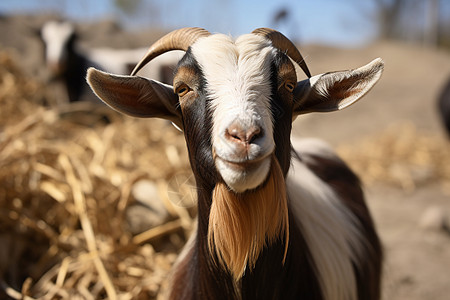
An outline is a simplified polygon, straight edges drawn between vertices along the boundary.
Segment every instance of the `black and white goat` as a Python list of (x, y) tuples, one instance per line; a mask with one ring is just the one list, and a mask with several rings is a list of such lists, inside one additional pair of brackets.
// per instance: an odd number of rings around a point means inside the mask
[[(198, 226), (174, 266), (169, 299), (288, 299), (367, 300), (379, 299), (382, 262), (382, 250), (357, 177), (333, 152), (328, 146), (318, 140), (304, 140), (292, 146), (290, 138), (292, 120), (300, 114), (340, 110), (352, 104), (368, 92), (381, 76), (383, 65), (381, 58), (355, 70), (326, 73), (311, 77), (308, 69), (297, 48), (282, 34), (274, 30), (262, 28), (234, 40), (227, 35), (212, 34), (201, 28), (183, 28), (166, 35), (152, 46), (130, 76), (118, 76), (89, 68), (87, 80), (97, 96), (113, 108), (128, 115), (139, 117), (160, 117), (172, 121), (184, 131), (191, 165), (196, 180), (198, 201)], [(141, 67), (160, 54), (175, 49), (187, 51), (176, 69), (173, 87), (134, 75)], [(309, 78), (298, 82), (293, 62), (301, 66)]]
[[(98, 48), (81, 48), (78, 44), (78, 38), (74, 25), (68, 22), (50, 21), (43, 25), (41, 32), (41, 37), (44, 43), (45, 49), (45, 60), (52, 79), (62, 80), (66, 90), (68, 98), (70, 102), (78, 101), (86, 98), (87, 93), (91, 93), (86, 84), (85, 77), (86, 72), (89, 67), (95, 67), (105, 71), (117, 74), (128, 74), (141, 57), (146, 53), (147, 48), (122, 49), (115, 49), (106, 47)], [(171, 82), (173, 78), (173, 70), (179, 60), (183, 55), (179, 53), (170, 53), (160, 58), (145, 70), (144, 76), (167, 83)]]

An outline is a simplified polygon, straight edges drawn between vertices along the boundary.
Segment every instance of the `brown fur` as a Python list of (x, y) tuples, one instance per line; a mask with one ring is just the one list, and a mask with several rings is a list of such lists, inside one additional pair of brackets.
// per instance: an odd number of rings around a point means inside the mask
[(222, 264), (233, 276), (236, 281), (242, 277), (247, 266), (253, 268), (261, 252), (266, 245), (270, 245), (278, 238), (284, 236), (286, 248), (284, 253), (286, 254), (289, 238), (289, 231), (288, 212), (285, 180), (276, 157), (272, 156), (270, 173), (266, 182), (261, 188), (239, 194), (229, 190), (225, 183), (218, 183), (214, 189), (209, 221), (208, 240), (209, 249), (213, 257), (216, 252), (218, 259), (218, 263)]

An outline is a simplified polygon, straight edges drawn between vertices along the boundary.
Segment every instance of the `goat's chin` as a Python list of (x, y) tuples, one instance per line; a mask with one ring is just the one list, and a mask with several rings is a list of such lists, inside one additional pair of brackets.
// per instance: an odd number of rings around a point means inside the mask
[(271, 160), (270, 156), (254, 162), (234, 163), (216, 157), (216, 166), (226, 185), (232, 190), (237, 193), (242, 193), (248, 190), (256, 189), (258, 187), (263, 184), (267, 177), (270, 169)]

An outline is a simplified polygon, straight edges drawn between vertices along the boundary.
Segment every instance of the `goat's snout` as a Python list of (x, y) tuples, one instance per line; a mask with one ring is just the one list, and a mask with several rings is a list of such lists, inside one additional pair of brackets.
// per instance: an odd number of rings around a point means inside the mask
[(225, 137), (227, 141), (232, 143), (239, 147), (247, 148), (251, 144), (258, 138), (263, 137), (263, 131), (260, 126), (254, 125), (246, 127), (242, 126), (239, 122), (234, 122), (225, 130)]
[(267, 158), (273, 150), (274, 146), (273, 139), (271, 139), (270, 130), (268, 132), (267, 128), (260, 124), (255, 120), (237, 118), (232, 121), (220, 131), (213, 143), (216, 156), (220, 159), (233, 164), (245, 164), (240, 166), (249, 167), (248, 163), (260, 163), (262, 159)]
[(216, 167), (223, 179), (230, 189), (238, 193), (253, 189), (262, 184), (267, 177), (270, 167), (270, 155), (273, 151), (274, 145), (273, 141), (270, 137), (270, 131), (261, 125), (255, 120), (241, 118), (237, 118), (222, 129), (213, 141)]

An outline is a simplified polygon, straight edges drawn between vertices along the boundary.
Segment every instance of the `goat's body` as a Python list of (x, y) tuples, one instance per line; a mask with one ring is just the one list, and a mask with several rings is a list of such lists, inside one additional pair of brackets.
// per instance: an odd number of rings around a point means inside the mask
[[(74, 102), (87, 99), (92, 101), (96, 100), (91, 93), (88, 88), (83, 77), (89, 67), (94, 66), (100, 67), (89, 60), (83, 55), (75, 51), (68, 51), (67, 69), (60, 75), (64, 83), (69, 101), (70, 102)], [(98, 101), (94, 101), (98, 103)]]
[[(115, 74), (130, 74), (139, 58), (143, 57), (148, 50), (148, 48), (115, 49), (102, 47), (103, 48), (94, 48), (86, 50), (86, 57), (102, 69)], [(172, 51), (174, 52), (165, 53), (149, 63), (149, 65), (140, 72), (140, 76), (149, 78), (168, 84), (173, 81), (173, 72), (178, 62), (182, 57), (184, 53), (181, 51)]]
[[(382, 253), (380, 243), (374, 230), (373, 223), (365, 203), (359, 180), (348, 167), (323, 144), (317, 141), (305, 140), (296, 145), (290, 170), (286, 179), (289, 198), (290, 240), (286, 261), (282, 264), (284, 253), (284, 244), (279, 241), (266, 248), (261, 254), (253, 270), (247, 270), (239, 283), (234, 283), (230, 274), (215, 263), (207, 248), (205, 224), (198, 224), (198, 229), (186, 246), (176, 265), (172, 285), (171, 299), (285, 299), (362, 300), (379, 299)], [(201, 191), (203, 198), (207, 191)]]
[[(117, 49), (105, 48), (91, 49), (88, 51), (76, 48), (67, 48), (67, 54), (68, 56), (66, 70), (61, 74), (61, 78), (64, 83), (70, 103), (82, 100), (86, 100), (98, 102), (86, 83), (85, 75), (89, 67), (93, 67), (120, 74), (126, 74), (130, 73), (137, 59), (145, 54), (146, 49), (142, 48), (134, 49)], [(157, 58), (159, 60), (152, 61), (151, 65), (142, 72), (142, 76), (155, 79), (166, 83), (171, 81), (173, 77), (173, 70), (180, 57), (180, 52), (174, 52), (169, 55)]]

